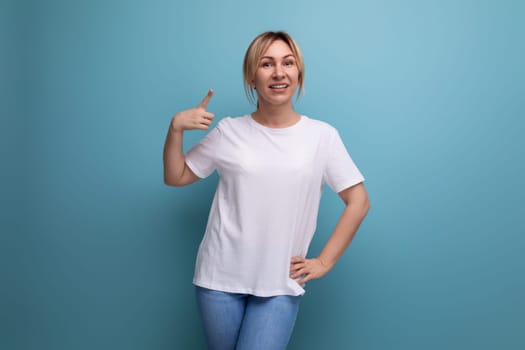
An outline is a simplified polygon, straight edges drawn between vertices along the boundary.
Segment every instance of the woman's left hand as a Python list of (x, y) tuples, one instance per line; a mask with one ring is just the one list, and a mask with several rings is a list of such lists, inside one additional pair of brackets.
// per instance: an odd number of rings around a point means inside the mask
[(324, 263), (318, 258), (308, 259), (298, 256), (296, 256), (291, 258), (290, 273), (290, 278), (295, 279), (302, 276), (302, 279), (297, 282), (302, 285), (311, 280), (319, 278), (325, 275), (332, 267)]

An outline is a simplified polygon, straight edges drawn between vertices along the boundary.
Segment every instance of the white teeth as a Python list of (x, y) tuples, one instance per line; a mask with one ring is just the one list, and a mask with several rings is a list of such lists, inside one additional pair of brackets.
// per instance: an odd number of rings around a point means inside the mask
[(269, 87), (274, 88), (286, 88), (287, 86), (286, 84), (282, 84), (280, 85), (272, 85)]

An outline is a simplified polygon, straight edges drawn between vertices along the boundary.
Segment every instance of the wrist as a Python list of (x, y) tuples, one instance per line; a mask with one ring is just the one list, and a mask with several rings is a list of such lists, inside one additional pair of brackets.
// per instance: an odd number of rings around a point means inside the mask
[(328, 270), (329, 270), (336, 264), (331, 262), (325, 258), (321, 256), (320, 255), (317, 259), (321, 264), (322, 266)]
[(175, 115), (172, 119), (172, 120), (170, 124), (170, 132), (178, 133), (182, 133), (183, 129), (178, 125), (177, 125), (176, 121), (177, 115)]

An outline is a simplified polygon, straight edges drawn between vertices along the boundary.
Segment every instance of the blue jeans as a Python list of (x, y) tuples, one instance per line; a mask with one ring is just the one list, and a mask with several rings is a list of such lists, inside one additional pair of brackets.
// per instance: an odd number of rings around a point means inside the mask
[(270, 350), (286, 349), (289, 340), (294, 326), (299, 307), (300, 296), (283, 295), (270, 297), (259, 297), (248, 294), (231, 293), (212, 290), (196, 286), (196, 299), (203, 323), (208, 349), (213, 350), (255, 350), (259, 349)]

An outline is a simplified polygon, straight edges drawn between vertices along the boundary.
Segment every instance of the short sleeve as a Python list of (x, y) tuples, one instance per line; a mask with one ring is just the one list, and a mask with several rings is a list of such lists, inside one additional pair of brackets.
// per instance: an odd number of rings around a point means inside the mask
[(327, 161), (323, 175), (323, 180), (334, 192), (338, 193), (343, 190), (364, 181), (364, 177), (354, 163), (347, 150), (337, 130), (333, 129), (333, 134), (329, 145)]
[(219, 125), (213, 129), (197, 144), (188, 151), (185, 157), (186, 163), (193, 172), (200, 178), (205, 178), (211, 175), (216, 168), (216, 156), (221, 136)]

